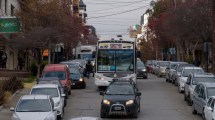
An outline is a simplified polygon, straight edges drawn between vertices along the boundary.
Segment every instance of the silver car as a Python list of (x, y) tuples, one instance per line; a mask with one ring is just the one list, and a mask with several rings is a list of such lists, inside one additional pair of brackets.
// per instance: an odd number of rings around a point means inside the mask
[(186, 84), (184, 86), (184, 100), (187, 101), (188, 106), (189, 105), (191, 105), (192, 98), (194, 89), (195, 89), (196, 85), (200, 82), (215, 82), (215, 76), (211, 73), (190, 73), (187, 80)]
[(159, 61), (158, 63), (158, 67), (156, 72), (159, 77), (165, 76), (166, 74), (166, 68), (168, 67), (169, 63), (169, 61)]
[(54, 103), (51, 97), (52, 96), (46, 95), (25, 95), (21, 97), (20, 98), (16, 106), (16, 108), (11, 107), (10, 110), (10, 111), (14, 111), (13, 112), (12, 120), (56, 120), (57, 118), (57, 112), (55, 108), (54, 107)]
[(192, 113), (194, 114), (198, 113), (202, 114), (204, 111), (204, 106), (205, 106), (207, 102), (210, 97), (215, 95), (215, 82), (212, 83), (206, 82), (202, 83), (197, 84), (197, 85), (194, 90), (192, 102)]
[(34, 94), (49, 95), (53, 98), (54, 103), (54, 107), (57, 111), (57, 114), (59, 118), (63, 118), (64, 112), (64, 106), (65, 102), (64, 104), (65, 99), (64, 101), (65, 94), (60, 94), (60, 89), (59, 91), (58, 85), (54, 84), (38, 84), (34, 86), (33, 86), (30, 92), (30, 94)]

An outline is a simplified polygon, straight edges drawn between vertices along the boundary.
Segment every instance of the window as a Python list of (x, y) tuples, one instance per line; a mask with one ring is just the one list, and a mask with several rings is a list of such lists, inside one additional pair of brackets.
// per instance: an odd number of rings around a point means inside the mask
[(198, 94), (199, 94), (201, 85), (198, 85), (196, 86), (194, 91)]
[(200, 89), (200, 94), (201, 98), (205, 99), (205, 91), (203, 85)]

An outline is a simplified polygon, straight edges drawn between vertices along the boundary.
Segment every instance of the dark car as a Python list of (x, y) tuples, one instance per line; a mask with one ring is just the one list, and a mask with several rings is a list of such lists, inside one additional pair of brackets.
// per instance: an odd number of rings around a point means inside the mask
[(114, 80), (114, 81), (110, 83), (105, 92), (100, 92), (100, 95), (103, 95), (103, 98), (101, 104), (100, 117), (103, 118), (108, 117), (112, 115), (125, 115), (137, 118), (138, 112), (140, 112), (140, 98), (141, 94), (135, 86), (136, 85), (132, 82), (134, 81), (118, 80)]
[(147, 79), (147, 71), (145, 66), (143, 62), (141, 61), (137, 61), (137, 77), (142, 77), (146, 79)]
[(83, 74), (82, 75), (77, 67), (72, 67), (74, 68), (69, 68), (70, 74), (70, 78), (72, 86), (72, 87), (76, 87), (85, 88), (86, 87), (86, 83), (84, 79)]

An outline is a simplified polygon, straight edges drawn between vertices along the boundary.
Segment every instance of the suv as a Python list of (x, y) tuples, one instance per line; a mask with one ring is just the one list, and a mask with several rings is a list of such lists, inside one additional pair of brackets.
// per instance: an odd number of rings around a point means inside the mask
[(184, 86), (184, 100), (187, 101), (188, 105), (192, 105), (191, 104), (193, 93), (194, 90), (196, 85), (200, 82), (215, 82), (215, 76), (213, 74), (209, 73), (190, 73), (187, 80), (186, 84)]
[(49, 64), (45, 66), (43, 70), (42, 75), (43, 78), (50, 77), (58, 77), (66, 92), (65, 91), (66, 97), (67, 99), (68, 97), (68, 93), (70, 96), (71, 92), (71, 81), (69, 79), (69, 70), (67, 65), (63, 64)]
[(101, 103), (101, 107), (100, 114), (101, 118), (103, 118), (107, 117), (111, 115), (127, 115), (137, 118), (138, 111), (139, 113), (140, 111), (140, 100), (141, 92), (136, 88), (135, 84), (132, 80), (128, 81), (124, 80), (112, 80), (114, 81), (110, 83), (105, 92), (100, 92), (100, 95), (103, 95), (103, 98)]
[(204, 73), (204, 70), (200, 67), (183, 67), (181, 73), (180, 77), (179, 75), (177, 80), (178, 82), (178, 92), (181, 93), (184, 91), (184, 86), (187, 81), (188, 75), (191, 73)]
[(194, 114), (198, 113), (202, 114), (204, 112), (204, 108), (207, 102), (210, 97), (215, 95), (215, 83), (203, 82), (205, 83), (201, 83), (197, 84), (197, 85), (194, 90), (193, 94), (192, 103), (192, 113)]
[(58, 86), (59, 85), (53, 84), (38, 84), (34, 86), (33, 86), (30, 92), (30, 94), (46, 95), (50, 95), (53, 99), (54, 103), (54, 107), (57, 111), (57, 113), (58, 117), (62, 119), (64, 114), (64, 100), (65, 94), (61, 94), (59, 89)]

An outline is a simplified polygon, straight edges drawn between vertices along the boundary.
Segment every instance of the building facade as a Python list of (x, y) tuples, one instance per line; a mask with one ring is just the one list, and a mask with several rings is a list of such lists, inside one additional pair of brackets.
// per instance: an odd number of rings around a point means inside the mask
[[(19, 7), (17, 1), (18, 0), (0, 0), (0, 18), (1, 22), (0, 35), (0, 69), (10, 69), (12, 70), (17, 69), (18, 65), (18, 50), (14, 48), (8, 44), (9, 42), (17, 32), (19, 32), (20, 31), (13, 32), (9, 30), (10, 28), (7, 29), (5, 26), (9, 24), (11, 24), (15, 25), (20, 23), (10, 23), (10, 21), (11, 20), (15, 20), (15, 11), (20, 8)], [(6, 28), (1, 28), (4, 27)], [(9, 20), (7, 19), (11, 19)], [(19, 22), (18, 20), (17, 22)], [(5, 22), (2, 22), (3, 21)]]

